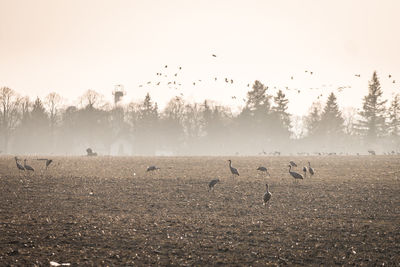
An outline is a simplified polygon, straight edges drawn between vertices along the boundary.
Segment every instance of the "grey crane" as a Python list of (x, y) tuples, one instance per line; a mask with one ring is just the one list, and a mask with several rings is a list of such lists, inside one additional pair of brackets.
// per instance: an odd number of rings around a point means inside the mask
[(148, 172), (151, 171), (159, 170), (160, 168), (153, 165), (151, 166), (149, 166), (146, 171)]
[(27, 159), (24, 159), (24, 168), (28, 171), (34, 171), (34, 169), (30, 166), (26, 164)]
[(51, 159), (38, 159), (36, 160), (42, 161), (46, 161), (46, 171), (48, 167), (53, 161), (52, 159)]
[(303, 166), (303, 171), (305, 179), (307, 175), (307, 167)]
[(297, 167), (297, 164), (293, 161), (291, 161), (289, 162), (291, 166), (296, 167)]
[(257, 168), (258, 171), (265, 172), (269, 177), (270, 175), (266, 167), (262, 166), (261, 166)]
[(232, 162), (231, 160), (227, 160), (229, 161), (229, 167), (233, 177), (233, 179), (235, 175), (239, 176), (239, 172), (238, 171), (236, 168), (232, 167)]
[(21, 171), (21, 170), (24, 171), (25, 171), (25, 168), (18, 162), (18, 158), (16, 156), (15, 158), (16, 164), (18, 169)]
[(296, 172), (291, 171), (292, 166), (291, 165), (287, 165), (289, 166), (289, 174), (295, 179), (303, 179), (303, 176), (300, 174)]
[(269, 187), (267, 183), (266, 186), (266, 191), (263, 196), (263, 205), (267, 205), (265, 204), (270, 200), (272, 195), (269, 191)]
[(87, 154), (87, 156), (97, 156), (97, 153), (96, 152), (92, 152), (94, 151), (90, 148), (88, 148), (87, 150), (86, 148)]
[(214, 187), (220, 180), (217, 178), (218, 179), (214, 179), (210, 181), (208, 185), (209, 187), (209, 191), (213, 191)]
[(308, 168), (308, 172), (309, 172), (311, 176), (315, 174), (313, 173), (315, 173), (313, 168), (311, 166), (309, 161), (308, 164), (309, 165)]

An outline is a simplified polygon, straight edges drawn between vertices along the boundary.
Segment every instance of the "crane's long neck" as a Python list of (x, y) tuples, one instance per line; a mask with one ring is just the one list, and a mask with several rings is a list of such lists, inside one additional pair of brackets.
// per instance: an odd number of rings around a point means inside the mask
[(231, 161), (229, 161), (229, 167), (232, 167)]
[(289, 174), (291, 171), (291, 167), (293, 166), (289, 165)]

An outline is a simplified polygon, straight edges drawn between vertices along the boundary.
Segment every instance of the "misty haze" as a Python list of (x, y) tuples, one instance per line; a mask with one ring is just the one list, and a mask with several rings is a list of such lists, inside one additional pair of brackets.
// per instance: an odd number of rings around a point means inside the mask
[(400, 2), (393, 0), (285, 1), (141, 1), (102, 1), (0, 0), (0, 204), (0, 263), (7, 266), (176, 266), (341, 265), (394, 266), (400, 263), (400, 169), (400, 37), (395, 31), (400, 22)]

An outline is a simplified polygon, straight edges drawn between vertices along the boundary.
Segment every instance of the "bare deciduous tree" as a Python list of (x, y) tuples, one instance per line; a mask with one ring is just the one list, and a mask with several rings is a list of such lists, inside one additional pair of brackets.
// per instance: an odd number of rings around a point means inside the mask
[(104, 99), (103, 95), (102, 95), (97, 92), (93, 90), (89, 89), (81, 96), (80, 100), (81, 104), (83, 107), (96, 108), (101, 107), (104, 103)]
[(6, 87), (2, 87), (0, 90), (0, 103), (1, 107), (0, 114), (0, 120), (1, 130), (3, 137), (3, 145), (4, 151), (8, 151), (9, 140), (11, 133), (15, 128), (17, 124), (19, 117), (19, 107), (21, 103), (21, 99), (13, 89)]

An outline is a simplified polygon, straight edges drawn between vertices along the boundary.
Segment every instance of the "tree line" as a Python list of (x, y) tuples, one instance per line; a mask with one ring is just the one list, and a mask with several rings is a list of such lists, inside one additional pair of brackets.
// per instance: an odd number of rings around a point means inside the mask
[(394, 96), (390, 103), (383, 98), (378, 75), (374, 72), (369, 83), (368, 92), (363, 99), (363, 105), (360, 111), (340, 109), (333, 91), (325, 103), (313, 102), (307, 115), (300, 118), (288, 113), (289, 100), (281, 89), (275, 95), (269, 94), (268, 87), (259, 81), (255, 81), (247, 94), (245, 106), (235, 115), (229, 107), (219, 105), (209, 100), (199, 103), (187, 103), (180, 97), (174, 97), (169, 101), (164, 109), (160, 110), (149, 94), (145, 95), (143, 101), (130, 103), (126, 105), (112, 104), (103, 101), (102, 96), (93, 90), (88, 90), (81, 96), (79, 106), (64, 106), (62, 98), (58, 93), (52, 92), (43, 99), (37, 98), (33, 101), (26, 97), (22, 97), (9, 87), (0, 88), (0, 149), (6, 153), (49, 154), (84, 154), (85, 148), (90, 147), (101, 154), (136, 155), (179, 155), (266, 154), (278, 151), (282, 153), (328, 153), (333, 152), (354, 153), (358, 152), (363, 153), (370, 149), (383, 152), (398, 151), (400, 138), (400, 95)]

